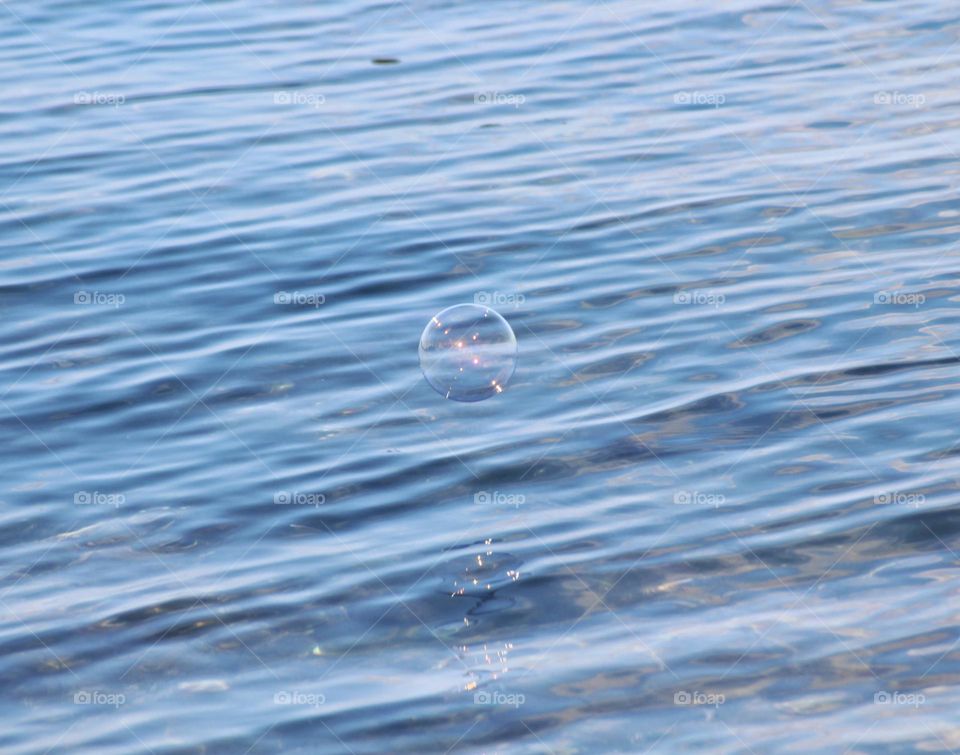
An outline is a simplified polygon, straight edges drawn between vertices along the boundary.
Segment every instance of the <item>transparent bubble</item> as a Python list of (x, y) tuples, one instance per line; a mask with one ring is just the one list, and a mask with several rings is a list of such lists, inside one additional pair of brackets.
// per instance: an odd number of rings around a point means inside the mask
[(514, 371), (517, 355), (517, 341), (510, 326), (503, 317), (488, 307), (471, 304), (462, 304), (445, 309), (433, 317), (422, 333), (419, 346), (420, 365), (426, 379), (433, 388), (446, 398), (464, 402), (480, 401), (502, 392)]

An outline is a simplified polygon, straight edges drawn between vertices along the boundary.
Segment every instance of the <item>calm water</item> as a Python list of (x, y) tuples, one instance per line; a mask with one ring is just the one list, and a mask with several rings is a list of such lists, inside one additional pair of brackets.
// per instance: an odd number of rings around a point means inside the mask
[[(960, 514), (959, 510), (960, 300), (960, 10), (950, 3), (811, 0), (769, 3), (494, 2), (99, 2), (10, 0), (0, 5), (0, 222), (2, 229), (0, 672), (3, 753), (624, 752), (924, 752), (960, 749)], [(474, 405), (442, 400), (419, 375), (417, 338), (434, 312), (476, 299), (507, 317), (520, 343), (519, 367), (506, 393)]]

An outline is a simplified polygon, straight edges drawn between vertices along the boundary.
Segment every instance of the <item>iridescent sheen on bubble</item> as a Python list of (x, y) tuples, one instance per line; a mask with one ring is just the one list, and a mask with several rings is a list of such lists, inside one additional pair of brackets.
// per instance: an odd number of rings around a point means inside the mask
[(425, 328), (420, 338), (419, 353), (421, 369), (428, 383), (445, 398), (463, 402), (481, 401), (502, 392), (514, 372), (517, 356), (517, 342), (511, 327), (503, 317), (488, 307), (472, 304), (462, 304), (445, 309), (433, 317)]

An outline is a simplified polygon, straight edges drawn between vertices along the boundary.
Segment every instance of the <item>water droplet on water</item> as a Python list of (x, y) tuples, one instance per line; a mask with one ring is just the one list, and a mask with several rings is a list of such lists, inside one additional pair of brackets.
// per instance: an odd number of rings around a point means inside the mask
[(514, 371), (517, 355), (517, 341), (510, 326), (503, 317), (488, 307), (470, 304), (462, 304), (445, 309), (433, 317), (422, 333), (419, 346), (420, 365), (426, 379), (433, 388), (446, 398), (464, 402), (480, 401), (502, 392)]

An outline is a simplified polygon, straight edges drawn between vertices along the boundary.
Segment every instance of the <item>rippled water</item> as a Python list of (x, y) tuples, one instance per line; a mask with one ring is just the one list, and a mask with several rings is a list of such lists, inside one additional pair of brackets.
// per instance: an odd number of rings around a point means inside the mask
[[(943, 2), (673, 2), (249, 2), (7, 2), (0, 3), (0, 212), (2, 255), (0, 649), (3, 753), (556, 752), (892, 752), (960, 749), (958, 378), (960, 9)], [(507, 317), (521, 348), (517, 371), (505, 393), (475, 405), (444, 401), (419, 375), (417, 341), (429, 318), (446, 306), (478, 300)]]

